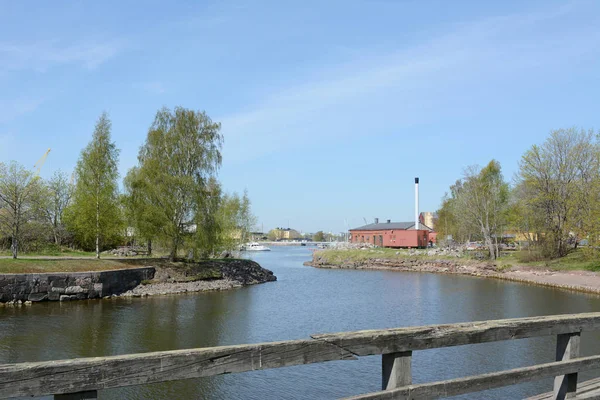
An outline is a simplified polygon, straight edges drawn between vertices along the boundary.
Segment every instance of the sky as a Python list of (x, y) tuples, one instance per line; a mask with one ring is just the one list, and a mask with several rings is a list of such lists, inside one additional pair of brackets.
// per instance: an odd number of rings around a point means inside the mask
[(574, 127), (600, 129), (598, 102), (600, 81), (600, 1), (415, 1), (406, 0), (254, 1), (36, 2), (0, 0), (0, 163), (14, 160), (31, 168), (48, 148), (52, 148), (40, 175), (49, 178), (57, 169), (71, 174), (83, 147), (90, 141), (96, 119), (106, 110), (112, 121), (112, 136), (120, 151), (120, 177), (137, 164), (137, 155), (158, 108), (179, 106), (204, 111), (215, 121), (222, 122), (223, 163), (218, 175), (226, 192), (248, 191), (260, 228), (291, 227), (303, 232), (339, 232), (374, 220), (411, 221), (414, 217), (414, 177), (420, 177), (420, 211), (436, 211), (447, 189), (472, 165), (484, 165), (494, 158), (501, 163), (506, 180), (513, 181), (522, 154), (533, 145), (542, 143), (552, 129)]

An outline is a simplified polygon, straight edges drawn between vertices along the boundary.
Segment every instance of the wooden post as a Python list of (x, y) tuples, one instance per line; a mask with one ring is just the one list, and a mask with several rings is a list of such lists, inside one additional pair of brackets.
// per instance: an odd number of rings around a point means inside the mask
[(98, 397), (97, 391), (93, 390), (91, 391), (87, 391), (72, 393), (60, 394), (54, 395), (54, 400), (96, 400)]
[[(565, 361), (579, 357), (580, 341), (580, 332), (576, 332), (572, 333), (562, 334), (557, 335), (556, 361)], [(554, 399), (559, 400), (575, 398), (577, 385), (578, 374), (575, 373), (555, 377), (554, 388)]]
[(405, 352), (401, 352), (386, 354), (382, 354), (382, 390), (388, 390), (412, 384), (411, 360), (412, 358), (412, 351), (407, 351)]

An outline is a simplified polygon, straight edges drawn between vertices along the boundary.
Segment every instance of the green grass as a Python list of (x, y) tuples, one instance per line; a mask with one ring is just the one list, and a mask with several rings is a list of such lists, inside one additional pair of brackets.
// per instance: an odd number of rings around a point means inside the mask
[(503, 257), (497, 261), (499, 265), (506, 265), (508, 264), (522, 266), (543, 268), (561, 271), (577, 270), (588, 271), (592, 271), (596, 272), (600, 271), (600, 259), (592, 259), (586, 256), (583, 250), (579, 249), (570, 253), (564, 257), (552, 260), (522, 261), (525, 258), (516, 253)]
[(393, 260), (411, 259), (428, 260), (456, 260), (458, 257), (439, 255), (429, 256), (420, 252), (414, 255), (410, 255), (408, 250), (401, 249), (376, 248), (378, 249), (353, 249), (345, 250), (327, 249), (314, 252), (319, 256), (327, 263), (333, 265), (340, 265), (348, 263), (362, 262), (374, 259)]
[[(470, 257), (470, 253), (460, 258), (440, 255), (428, 256), (424, 254), (413, 255), (409, 255), (408, 250), (377, 248), (379, 249), (361, 249), (342, 250), (328, 249), (319, 251), (315, 253), (327, 264), (336, 265), (341, 265), (350, 263), (363, 262), (375, 259), (390, 260), (414, 259), (425, 260), (460, 260), (461, 263), (478, 262)], [(550, 269), (560, 271), (578, 270), (600, 272), (600, 259), (591, 259), (587, 257), (583, 250), (578, 249), (565, 257), (553, 260), (529, 261), (524, 261), (526, 254), (519, 254), (519, 252), (504, 252), (502, 257), (495, 261), (497, 271), (501, 271), (510, 269), (514, 267), (526, 267)], [(481, 260), (482, 263), (488, 260)]]
[(179, 261), (171, 262), (167, 259), (153, 258), (133, 258), (119, 259), (115, 258), (93, 259), (76, 259), (62, 258), (44, 259), (23, 257), (18, 259), (0, 258), (0, 273), (38, 273), (61, 272), (76, 272), (99, 271), (132, 268), (147, 266), (172, 268), (179, 277), (176, 281), (187, 282), (202, 280), (221, 279), (222, 275), (220, 266), (224, 263), (228, 262), (232, 259), (222, 260), (206, 260), (198, 263)]
[[(50, 256), (78, 257), (94, 257), (96, 252), (89, 252), (67, 249), (63, 248), (63, 249), (50, 248), (34, 252), (19, 252), (19, 256), (25, 257)], [(0, 251), (0, 256), (13, 256), (9, 249)]]
[(75, 272), (96, 271), (120, 269), (137, 267), (140, 266), (118, 260), (97, 259), (36, 259), (20, 258), (15, 260), (11, 259), (0, 259), (0, 273), (34, 273), (57, 272)]

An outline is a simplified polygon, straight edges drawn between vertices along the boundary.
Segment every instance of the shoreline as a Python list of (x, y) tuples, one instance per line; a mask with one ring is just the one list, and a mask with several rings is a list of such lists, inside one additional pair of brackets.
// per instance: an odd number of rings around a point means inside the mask
[(409, 258), (398, 260), (379, 260), (375, 258), (367, 261), (339, 265), (322, 262), (313, 254), (313, 261), (309, 261), (304, 264), (315, 268), (334, 269), (381, 270), (404, 272), (411, 272), (432, 273), (487, 278), (547, 287), (590, 294), (600, 295), (600, 273), (576, 270), (570, 271), (559, 271), (520, 266), (511, 267), (505, 271), (499, 271), (487, 263), (477, 262), (462, 263), (454, 260), (421, 260)]
[(227, 259), (223, 260), (211, 260), (179, 266), (171, 266), (159, 265), (136, 268), (95, 272), (0, 274), (0, 307), (29, 306), (37, 302), (56, 301), (60, 302), (91, 299), (109, 299), (121, 297), (143, 297), (164, 295), (227, 290), (257, 284), (276, 281), (277, 277), (269, 270), (262, 267), (254, 261), (243, 259)]

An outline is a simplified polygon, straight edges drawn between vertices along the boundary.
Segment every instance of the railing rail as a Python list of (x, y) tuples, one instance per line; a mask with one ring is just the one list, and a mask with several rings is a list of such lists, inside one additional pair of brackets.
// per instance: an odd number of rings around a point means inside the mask
[[(313, 335), (307, 340), (295, 340), (257, 344), (240, 345), (65, 360), (0, 365), (0, 397), (5, 398), (25, 396), (55, 395), (56, 399), (95, 399), (97, 390), (242, 372), (338, 360), (354, 360), (361, 356), (382, 355), (382, 391), (355, 397), (359, 399), (391, 399), (436, 398), (506, 386), (555, 375), (555, 399), (569, 398), (576, 392), (577, 372), (600, 367), (600, 356), (579, 358), (579, 338), (582, 331), (600, 330), (600, 313), (587, 313), (426, 326)], [(411, 359), (413, 351), (436, 348), (525, 338), (557, 335), (557, 362), (465, 378), (412, 386)]]

